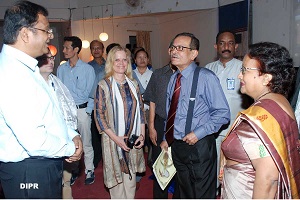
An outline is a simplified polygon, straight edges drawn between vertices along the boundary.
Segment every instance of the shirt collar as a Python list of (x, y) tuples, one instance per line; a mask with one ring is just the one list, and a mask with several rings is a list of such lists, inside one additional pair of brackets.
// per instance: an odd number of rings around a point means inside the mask
[(33, 71), (34, 71), (39, 68), (37, 66), (38, 61), (34, 58), (25, 53), (24, 52), (9, 45), (4, 44), (2, 50), (2, 52), (4, 52), (12, 57), (13, 57), (17, 60), (25, 65)]
[[(194, 71), (197, 66), (195, 62), (192, 62), (189, 66), (182, 71), (181, 71), (182, 76), (187, 79), (190, 74), (194, 72)], [(174, 73), (177, 74), (181, 72), (179, 70), (178, 70)]]
[[(232, 58), (230, 61), (226, 62), (226, 67), (230, 65), (234, 62), (235, 58)], [(223, 66), (223, 64), (220, 60), (219, 58), (218, 63)]]

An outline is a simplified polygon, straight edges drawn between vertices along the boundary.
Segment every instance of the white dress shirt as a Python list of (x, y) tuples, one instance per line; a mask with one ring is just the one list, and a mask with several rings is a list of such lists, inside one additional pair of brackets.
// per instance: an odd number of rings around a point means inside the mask
[(40, 74), (37, 64), (37, 60), (19, 50), (7, 45), (3, 45), (2, 51), (0, 55), (0, 145), (0, 161), (7, 162), (17, 162), (25, 159), (31, 156), (39, 156), (53, 158), (68, 156), (74, 155), (75, 150), (75, 146), (72, 140), (78, 133), (71, 129), (68, 129), (60, 110), (51, 94), (49, 87)]
[[(136, 74), (136, 75), (140, 82), (143, 88), (146, 90), (148, 84), (152, 75), (153, 71), (152, 71), (147, 68), (145, 72), (142, 74), (139, 72), (137, 68), (134, 70), (133, 70)], [(145, 110), (149, 110), (149, 106), (146, 104), (144, 104), (144, 108)]]

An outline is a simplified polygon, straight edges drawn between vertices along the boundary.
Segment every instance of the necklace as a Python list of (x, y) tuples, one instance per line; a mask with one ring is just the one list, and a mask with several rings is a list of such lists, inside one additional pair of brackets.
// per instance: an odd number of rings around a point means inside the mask
[(269, 92), (271, 91), (267, 92), (259, 96), (255, 101), (256, 102), (263, 97), (268, 94), (272, 92)]

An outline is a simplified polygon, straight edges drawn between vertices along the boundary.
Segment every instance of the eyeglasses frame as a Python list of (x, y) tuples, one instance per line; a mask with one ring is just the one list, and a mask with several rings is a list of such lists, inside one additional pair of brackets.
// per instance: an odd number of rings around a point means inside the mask
[[(184, 50), (185, 49), (194, 50), (191, 48), (187, 47), (179, 45), (179, 46), (172, 45), (169, 47), (170, 51), (174, 51), (176, 48), (176, 51), (180, 51), (180, 52)], [(181, 49), (178, 49), (179, 48)]]
[(250, 70), (259, 70), (259, 68), (253, 68), (242, 66), (240, 70), (243, 75), (245, 74), (245, 71)]

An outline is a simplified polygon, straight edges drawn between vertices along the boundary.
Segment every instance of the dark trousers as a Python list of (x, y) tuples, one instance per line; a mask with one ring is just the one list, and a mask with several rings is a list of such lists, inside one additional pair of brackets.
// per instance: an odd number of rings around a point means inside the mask
[(47, 199), (49, 198), (54, 199), (62, 199), (62, 183), (63, 161), (62, 159), (33, 159), (29, 158), (19, 162), (0, 163), (0, 176), (2, 187), (4, 192), (5, 198), (22, 199), (29, 199), (33, 198), (36, 199), (40, 198)]
[[(153, 164), (161, 152), (161, 150), (160, 145), (163, 140), (164, 132), (164, 121), (165, 119), (156, 114), (155, 117), (154, 126), (157, 132), (157, 145), (159, 146), (156, 146), (152, 144), (152, 156)], [(167, 186), (165, 190), (162, 190), (155, 178), (153, 182), (153, 198), (156, 199), (168, 199), (168, 191), (169, 185)], [(176, 198), (177, 197), (176, 192), (177, 194), (176, 182), (175, 185), (173, 197), (174, 198)], [(172, 180), (170, 183), (171, 184)]]
[(94, 117), (94, 111), (92, 111), (91, 118), (92, 116), (91, 125), (92, 143), (92, 144), (94, 151), (94, 158), (93, 163), (96, 169), (96, 166), (97, 168), (99, 162), (101, 161), (102, 157), (101, 139), (101, 135), (100, 135), (98, 130), (96, 126), (96, 123)]
[(193, 198), (194, 199), (216, 199), (216, 186), (217, 176), (216, 178), (217, 157), (215, 141), (214, 135), (209, 135), (198, 141), (195, 145), (190, 145), (185, 142), (181, 140), (175, 140), (171, 146), (172, 148), (172, 156), (174, 165), (177, 171), (176, 176), (176, 182), (178, 185), (180, 198), (187, 199)]

